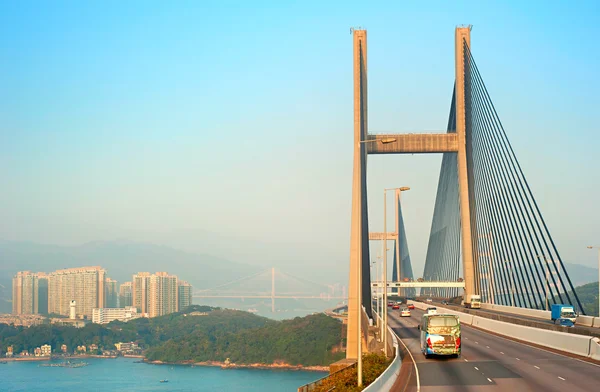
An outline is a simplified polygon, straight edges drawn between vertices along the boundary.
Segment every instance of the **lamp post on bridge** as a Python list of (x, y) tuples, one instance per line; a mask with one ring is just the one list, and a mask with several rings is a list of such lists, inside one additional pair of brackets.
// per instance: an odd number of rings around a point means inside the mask
[(591, 249), (598, 249), (598, 258), (599, 276), (599, 287), (598, 306), (599, 314), (598, 314), (600, 317), (600, 246), (589, 246), (586, 248)]
[[(359, 208), (357, 234), (358, 261), (357, 266), (357, 284), (357, 339), (357, 385), (362, 387), (362, 307), (362, 258), (362, 244), (361, 240), (362, 226), (362, 204)], [(362, 153), (361, 144), (377, 142), (384, 144), (392, 143), (396, 141), (396, 138), (383, 138), (379, 139), (359, 140), (356, 146), (359, 155)]]
[[(383, 316), (383, 323), (384, 329), (383, 333), (384, 349), (384, 354), (387, 358), (387, 313), (388, 308), (387, 303), (387, 238), (387, 190), (394, 190), (399, 191), (398, 196), (399, 197), (400, 192), (410, 190), (410, 187), (400, 187), (398, 188), (385, 188), (384, 191), (384, 239), (383, 270), (383, 290), (383, 301), (384, 305)], [(400, 276), (400, 271), (397, 271), (397, 275)], [(397, 231), (396, 235), (398, 236), (401, 234)], [(400, 252), (398, 247), (397, 252)], [(399, 247), (399, 240), (397, 246)]]

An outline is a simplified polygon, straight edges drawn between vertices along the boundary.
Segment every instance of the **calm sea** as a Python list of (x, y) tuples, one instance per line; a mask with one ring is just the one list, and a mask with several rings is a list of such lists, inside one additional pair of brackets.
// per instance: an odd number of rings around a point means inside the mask
[[(84, 359), (90, 365), (79, 368), (43, 367), (38, 366), (44, 362), (10, 362), (0, 365), (0, 391), (161, 391), (296, 391), (297, 387), (322, 377), (327, 374), (318, 372), (244, 369), (224, 369), (212, 367), (201, 367), (154, 365), (135, 363), (136, 359), (119, 358), (117, 359)], [(160, 379), (168, 379), (168, 383), (160, 383)]]

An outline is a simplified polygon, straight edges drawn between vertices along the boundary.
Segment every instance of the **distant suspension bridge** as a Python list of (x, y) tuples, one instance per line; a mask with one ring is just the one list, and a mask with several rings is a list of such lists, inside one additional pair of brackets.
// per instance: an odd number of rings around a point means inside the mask
[(320, 299), (326, 301), (334, 299), (346, 300), (347, 296), (345, 288), (338, 285), (328, 285), (314, 282), (285, 273), (270, 267), (255, 274), (243, 277), (208, 289), (198, 290), (194, 292), (193, 298), (230, 299), (271, 299), (271, 311), (275, 313), (275, 299)]

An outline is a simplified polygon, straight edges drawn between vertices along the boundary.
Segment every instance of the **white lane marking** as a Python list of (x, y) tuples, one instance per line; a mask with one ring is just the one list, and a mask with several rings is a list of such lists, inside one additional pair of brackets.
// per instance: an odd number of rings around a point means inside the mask
[(558, 378), (564, 381), (566, 380), (566, 379), (559, 376), (558, 377)]
[(504, 352), (499, 352), (503, 355), (504, 355)]
[(492, 380), (489, 378), (486, 379), (491, 383), (492, 383)]
[(491, 347), (487, 346), (485, 347), (489, 349)]
[(520, 359), (518, 358), (515, 359), (520, 361)]
[(465, 362), (469, 362), (468, 361), (465, 357), (464, 360)]
[(477, 370), (479, 370), (478, 367), (473, 367)]
[(535, 368), (539, 370), (541, 368), (539, 367), (534, 365)]
[(479, 344), (477, 341), (474, 343)]
[(465, 337), (465, 340), (468, 340), (468, 337)]

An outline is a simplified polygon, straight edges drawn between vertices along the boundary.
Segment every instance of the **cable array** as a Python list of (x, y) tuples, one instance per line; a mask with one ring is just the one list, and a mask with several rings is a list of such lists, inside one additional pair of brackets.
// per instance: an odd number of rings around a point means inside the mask
[[(463, 41), (464, 49), (467, 171), (472, 186), (470, 190), (472, 243), (475, 263), (475, 287), (484, 302), (528, 308), (544, 309), (554, 303), (570, 304), (583, 313), (583, 309), (557, 249), (498, 115), (467, 43)], [(425, 280), (454, 280), (461, 276), (460, 253), (460, 228), (456, 153), (446, 153), (443, 158), (424, 274)], [(455, 132), (455, 98), (453, 94), (448, 132)], [(454, 293), (448, 289), (434, 289), (429, 294), (451, 297)]]

